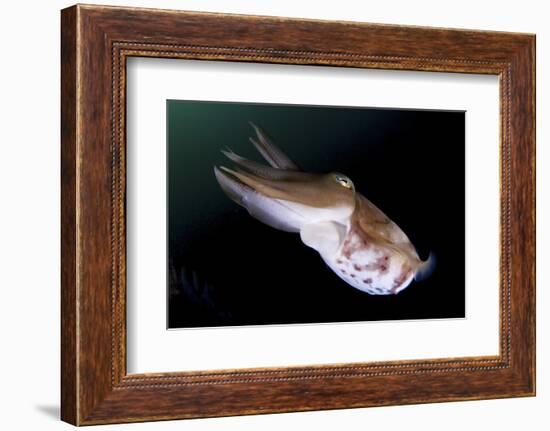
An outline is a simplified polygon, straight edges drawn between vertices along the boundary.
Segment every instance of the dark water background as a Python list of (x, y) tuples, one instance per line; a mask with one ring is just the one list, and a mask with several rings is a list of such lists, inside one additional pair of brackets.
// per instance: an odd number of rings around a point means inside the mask
[[(465, 317), (465, 116), (463, 112), (257, 104), (204, 102), (168, 100), (167, 104), (168, 156), (168, 328), (191, 327), (441, 318)], [(302, 244), (298, 235), (275, 230), (250, 217), (246, 211), (227, 198), (214, 178), (213, 165), (231, 165), (219, 151), (228, 146), (243, 157), (263, 161), (247, 138), (255, 134), (248, 121), (261, 126), (281, 148), (306, 171), (339, 171), (351, 177), (357, 190), (374, 203), (405, 231), (424, 260), (431, 249), (437, 256), (437, 266), (431, 278), (419, 283), (414, 282), (398, 295), (372, 296), (351, 287), (329, 270), (315, 251)]]

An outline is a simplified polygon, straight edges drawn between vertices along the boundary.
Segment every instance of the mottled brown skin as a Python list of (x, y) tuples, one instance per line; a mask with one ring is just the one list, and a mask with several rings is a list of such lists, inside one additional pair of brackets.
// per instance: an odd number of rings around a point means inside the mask
[(320, 254), (326, 263), (349, 284), (358, 289), (374, 295), (387, 294), (396, 294), (408, 287), (419, 269), (426, 264), (419, 259), (414, 247), (404, 232), (380, 210), (363, 196), (356, 191), (354, 211), (351, 216), (349, 229), (344, 239), (340, 250), (333, 256), (325, 254)]

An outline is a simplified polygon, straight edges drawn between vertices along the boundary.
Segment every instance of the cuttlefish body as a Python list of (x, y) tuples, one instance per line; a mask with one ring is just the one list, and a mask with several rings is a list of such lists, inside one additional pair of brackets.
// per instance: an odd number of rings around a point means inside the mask
[(269, 139), (260, 128), (252, 124), (258, 137), (249, 139), (271, 167), (241, 157), (230, 150), (222, 151), (237, 167), (233, 170), (223, 166), (214, 168), (216, 178), (223, 191), (234, 201), (248, 210), (251, 216), (270, 226), (283, 231), (299, 233), (304, 244), (316, 250), (327, 265), (344, 281), (355, 288), (373, 295), (397, 294), (408, 286), (413, 279), (422, 279), (430, 275), (436, 261), (431, 254), (427, 261), (422, 261), (405, 233), (379, 209), (357, 191), (349, 177), (339, 173), (318, 174), (304, 172), (276, 146)]

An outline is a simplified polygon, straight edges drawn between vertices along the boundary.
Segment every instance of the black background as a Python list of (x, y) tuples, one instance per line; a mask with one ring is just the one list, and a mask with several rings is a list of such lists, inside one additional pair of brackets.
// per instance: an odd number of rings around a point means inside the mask
[[(465, 112), (356, 108), (177, 101), (168, 101), (168, 288), (168, 328), (440, 318), (465, 317)], [(247, 139), (255, 134), (248, 121), (260, 125), (283, 150), (305, 170), (318, 172), (339, 171), (353, 179), (356, 189), (386, 213), (408, 235), (423, 260), (431, 250), (437, 255), (437, 266), (429, 280), (414, 282), (398, 295), (372, 296), (347, 285), (326, 266), (316, 251), (305, 246), (298, 235), (275, 230), (250, 217), (246, 210), (229, 200), (217, 184), (213, 172), (213, 165), (231, 165), (219, 151), (227, 146), (241, 155), (258, 161), (262, 160)]]

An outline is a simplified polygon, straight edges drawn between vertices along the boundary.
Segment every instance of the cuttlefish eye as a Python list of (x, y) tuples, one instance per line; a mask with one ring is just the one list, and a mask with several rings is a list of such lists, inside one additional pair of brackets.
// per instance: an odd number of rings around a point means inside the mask
[(353, 184), (351, 180), (347, 177), (343, 175), (339, 174), (335, 174), (334, 179), (335, 177), (336, 182), (337, 182), (342, 186), (348, 189), (352, 189), (353, 188)]

